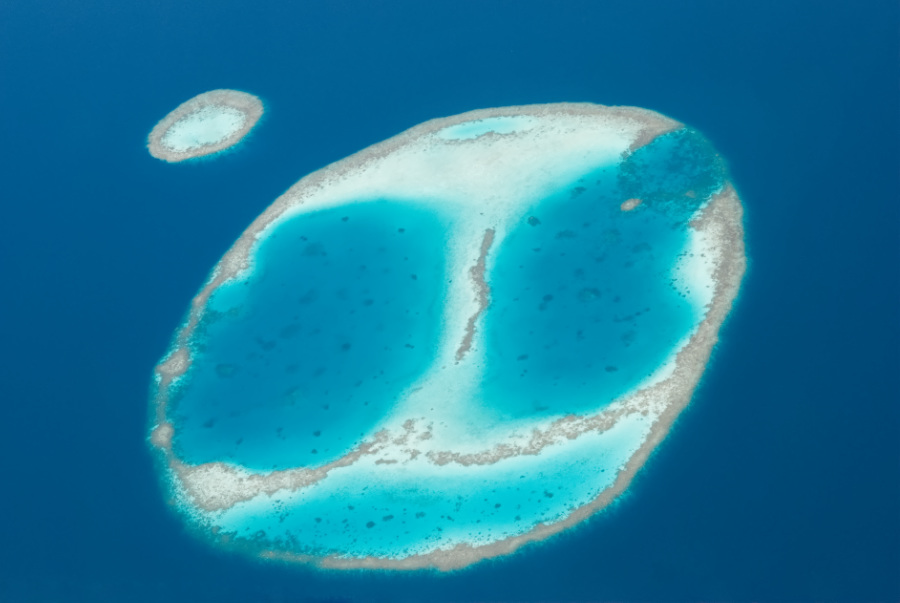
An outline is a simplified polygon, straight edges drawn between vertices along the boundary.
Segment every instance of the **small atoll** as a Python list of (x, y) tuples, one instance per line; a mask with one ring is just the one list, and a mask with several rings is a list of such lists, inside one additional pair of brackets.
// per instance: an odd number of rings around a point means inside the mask
[(256, 96), (236, 90), (220, 89), (200, 94), (183, 103), (161, 120), (153, 129), (148, 138), (148, 150), (153, 157), (170, 162), (177, 162), (213, 154), (232, 147), (247, 135), (260, 119), (264, 110), (262, 102)]

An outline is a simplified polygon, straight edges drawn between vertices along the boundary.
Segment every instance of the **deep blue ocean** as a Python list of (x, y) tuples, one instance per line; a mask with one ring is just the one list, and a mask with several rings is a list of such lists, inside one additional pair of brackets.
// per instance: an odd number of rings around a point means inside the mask
[[(0, 444), (1, 474), (0, 602), (611, 601), (900, 601), (900, 250), (900, 6), (890, 1), (636, 2), (230, 2), (6, 0), (0, 4), (0, 399), (5, 429)], [(574, 530), (518, 553), (452, 574), (336, 573), (252, 561), (215, 549), (191, 535), (166, 503), (146, 441), (151, 372), (209, 270), (256, 215), (301, 176), (428, 119), (485, 107), (561, 101), (633, 105), (660, 111), (701, 131), (725, 158), (744, 206), (750, 264), (741, 294), (692, 403), (619, 503)], [(244, 144), (214, 160), (172, 165), (151, 158), (145, 147), (146, 135), (169, 110), (197, 93), (222, 87), (250, 91), (264, 100), (268, 113)]]

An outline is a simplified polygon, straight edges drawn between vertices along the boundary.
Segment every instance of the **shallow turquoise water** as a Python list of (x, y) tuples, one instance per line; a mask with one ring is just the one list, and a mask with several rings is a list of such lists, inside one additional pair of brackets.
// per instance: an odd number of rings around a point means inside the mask
[(184, 384), (177, 389), (171, 411), (178, 427), (174, 450), (187, 463), (229, 460), (256, 471), (327, 463), (351, 449), (393, 405), (395, 394), (411, 383), (429, 365), (437, 340), (444, 282), (444, 239), (447, 228), (433, 212), (405, 203), (372, 201), (292, 217), (261, 243), (251, 277), (216, 291), (193, 338), (194, 361)]
[[(526, 532), (539, 523), (559, 521), (573, 509), (591, 500), (599, 491), (609, 486), (643, 434), (641, 421), (623, 421), (608, 433), (586, 436), (573, 443), (552, 447), (539, 457), (530, 456), (485, 466), (461, 467), (439, 474), (413, 471), (400, 466), (354, 467), (333, 471), (325, 481), (295, 493), (277, 493), (272, 500), (267, 494), (216, 516), (214, 522), (223, 530), (244, 539), (261, 538), (275, 546), (303, 554), (401, 557), (437, 546), (444, 548), (460, 542), (482, 544)], [(379, 479), (369, 477), (374, 470)]]
[[(621, 163), (588, 175), (530, 209), (529, 215), (501, 246), (491, 275), (492, 305), (484, 320), (491, 353), (482, 393), (498, 416), (513, 417), (591, 412), (629, 391), (660, 366), (697, 324), (703, 314), (672, 285), (672, 269), (687, 243), (687, 220), (722, 182), (722, 169), (713, 151), (698, 134), (682, 131), (660, 137)], [(621, 211), (620, 203), (635, 196), (644, 202), (633, 211)]]
[(534, 118), (527, 116), (505, 116), (486, 118), (462, 123), (442, 129), (438, 134), (442, 138), (452, 140), (470, 140), (489, 133), (507, 134), (529, 128), (535, 122)]

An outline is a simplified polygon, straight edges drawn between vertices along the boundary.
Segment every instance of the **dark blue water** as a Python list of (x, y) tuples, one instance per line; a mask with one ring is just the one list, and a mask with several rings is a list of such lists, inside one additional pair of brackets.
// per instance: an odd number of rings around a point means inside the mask
[[(2, 601), (358, 601), (812, 600), (889, 601), (900, 599), (900, 501), (896, 367), (900, 364), (898, 245), (898, 9), (894, 2), (760, 2), (742, 6), (714, 1), (618, 3), (413, 3), (208, 3), (11, 0), (0, 4), (0, 176), (1, 339), (0, 390), (6, 428), (2, 442), (4, 530), (0, 595)], [(453, 576), (336, 574), (254, 563), (216, 551), (191, 537), (164, 503), (145, 441), (149, 374), (206, 273), (255, 215), (301, 175), (429, 118), (481, 107), (567, 100), (638, 105), (661, 111), (695, 127), (723, 154), (746, 206), (750, 269), (743, 291), (692, 405), (619, 505), (581, 528), (521, 553)], [(147, 132), (174, 106), (197, 93), (219, 87), (242, 88), (262, 96), (270, 112), (242, 148), (215, 161), (173, 166), (154, 161), (143, 147)]]
[(446, 285), (443, 251), (449, 229), (436, 215), (422, 207), (380, 200), (299, 215), (278, 226), (263, 242), (254, 256), (255, 268), (250, 277), (215, 291), (191, 341), (193, 363), (184, 380), (178, 383), (169, 415), (179, 428), (174, 443), (176, 454), (189, 464), (226, 460), (260, 471), (326, 464), (345, 454), (368, 435), (394, 405), (397, 393), (407, 388), (430, 366), (437, 343)]

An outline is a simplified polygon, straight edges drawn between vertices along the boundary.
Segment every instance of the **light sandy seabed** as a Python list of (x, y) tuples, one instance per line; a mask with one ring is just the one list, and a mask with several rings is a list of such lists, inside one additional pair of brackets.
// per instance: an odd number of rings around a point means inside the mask
[[(547, 196), (560, 181), (573, 180), (590, 169), (615, 162), (664, 133), (683, 127), (664, 116), (642, 109), (581, 104), (553, 104), (482, 110), (427, 122), (302, 179), (257, 218), (216, 266), (209, 280), (193, 300), (189, 316), (177, 334), (171, 350), (156, 368), (155, 420), (149, 440), (163, 458), (177, 505), (196, 519), (263, 495), (304, 488), (328, 478), (329, 472), (370, 459), (387, 469), (402, 463), (429, 463), (429, 471), (498, 463), (515, 457), (540, 455), (542, 451), (589, 434), (604, 433), (624, 417), (639, 415), (651, 423), (647, 435), (618, 473), (614, 483), (558, 522), (538, 525), (526, 533), (478, 546), (465, 543), (403, 558), (313, 557), (282, 551), (263, 551), (265, 558), (310, 562), (331, 568), (456, 569), (489, 557), (511, 553), (526, 543), (541, 540), (574, 525), (606, 506), (624, 491), (690, 399), (717, 340), (717, 334), (736, 296), (745, 268), (741, 202), (729, 183), (699, 209), (690, 224), (691, 242), (674, 274), (677, 285), (705, 306), (702, 321), (664, 366), (632, 392), (593, 414), (486, 427), (479, 423), (479, 410), (468, 397), (482, 374), (486, 356), (478, 321), (489, 310), (491, 255), (530, 204)], [(328, 464), (259, 474), (226, 463), (186, 464), (174, 456), (171, 443), (175, 427), (167, 420), (168, 388), (191, 367), (190, 340), (211, 295), (222, 285), (245, 278), (253, 271), (253, 250), (278, 224), (294, 215), (353, 201), (384, 198), (431, 199), (445, 207), (461, 209), (466, 217), (453, 236), (447, 264), (455, 281), (468, 284), (451, 290), (446, 304), (444, 336), (434, 366), (416, 385), (400, 395), (394, 412), (353, 450)], [(528, 128), (459, 139), (441, 133), (472, 121), (525, 115)], [(422, 401), (438, 395), (455, 401), (434, 412), (424, 413)], [(641, 200), (622, 199), (622, 211), (634, 210)]]

